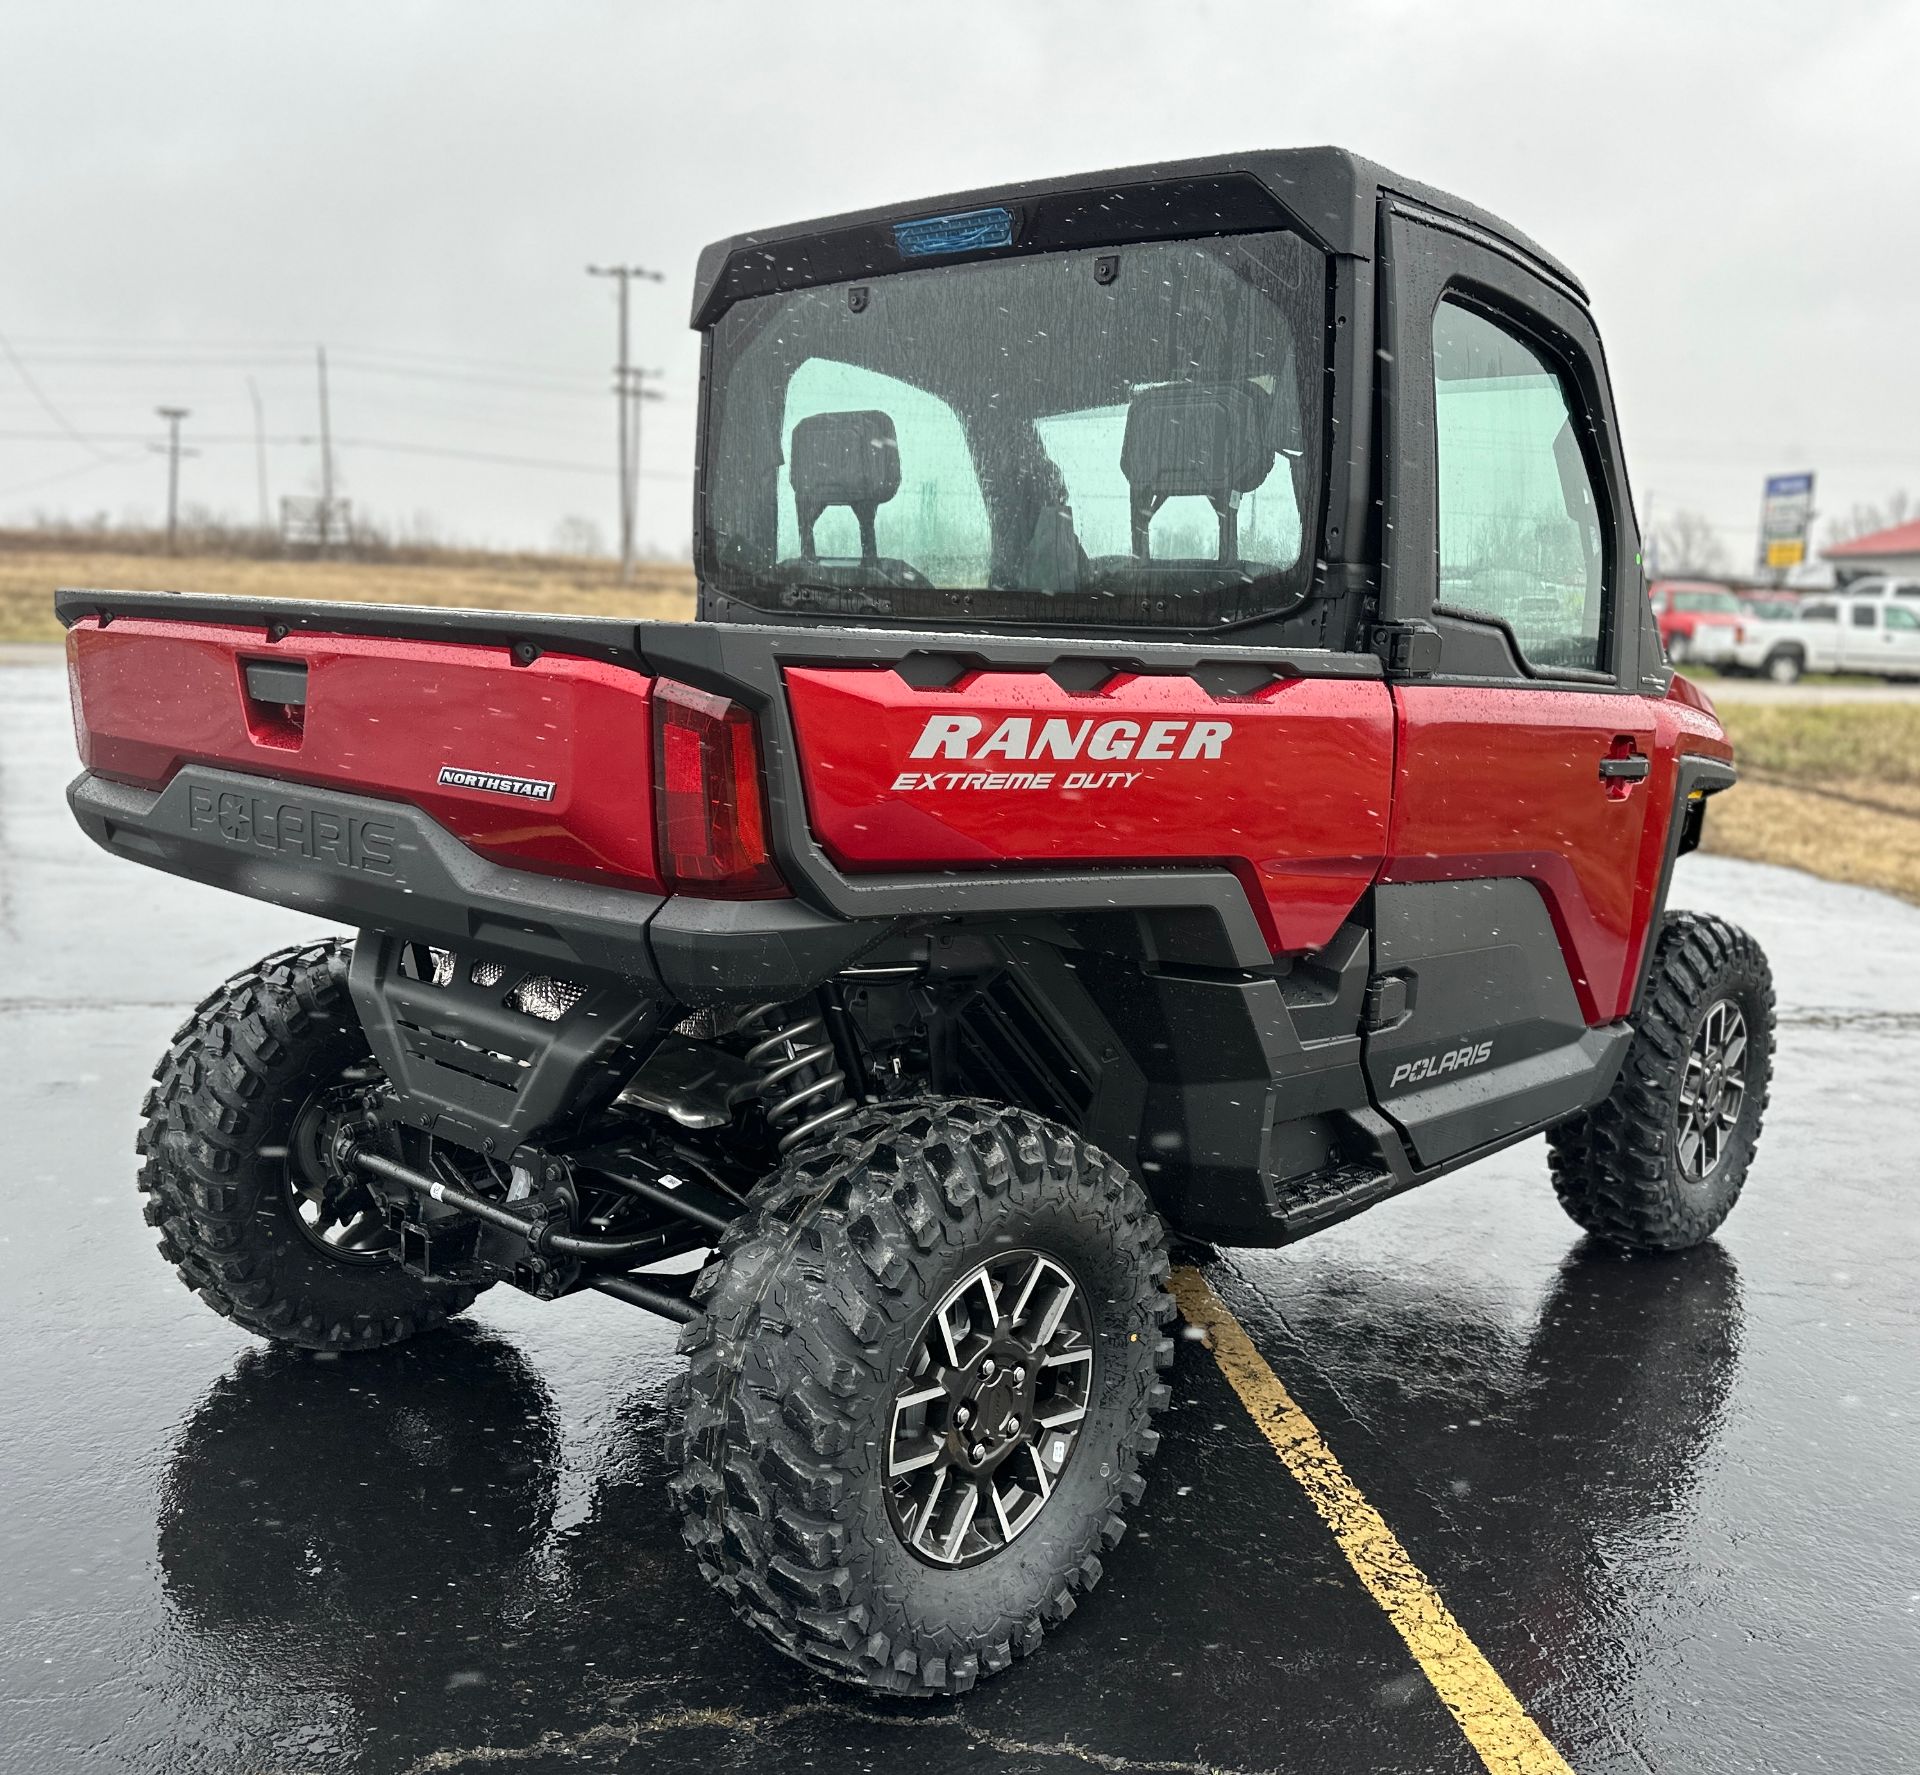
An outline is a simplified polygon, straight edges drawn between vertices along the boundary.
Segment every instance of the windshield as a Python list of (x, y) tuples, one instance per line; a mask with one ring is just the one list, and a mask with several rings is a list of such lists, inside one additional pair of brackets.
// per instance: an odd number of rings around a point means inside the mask
[(751, 299), (734, 305), (714, 330), (702, 565), (720, 591), (765, 609), (913, 618), (1196, 627), (1270, 613), (1302, 597), (1311, 575), (1319, 474), (1322, 278), (1320, 254), (1291, 234), (1276, 232), (1078, 251), (932, 269)]

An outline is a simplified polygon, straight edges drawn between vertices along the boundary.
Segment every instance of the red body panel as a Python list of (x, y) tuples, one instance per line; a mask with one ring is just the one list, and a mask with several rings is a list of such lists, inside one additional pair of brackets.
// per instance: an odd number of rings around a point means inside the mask
[[(69, 631), (68, 652), (77, 738), (83, 763), (103, 776), (149, 788), (162, 788), (184, 763), (200, 763), (410, 802), (483, 855), (557, 875), (658, 890), (651, 804), (651, 679), (601, 662), (549, 653), (522, 667), (501, 647), (305, 634), (270, 643), (263, 629), (126, 618), (103, 629), (91, 618)], [(247, 696), (243, 668), (248, 661), (307, 665), (307, 700), (297, 719)], [(442, 767), (551, 782), (551, 799), (532, 800), (439, 783)]]
[[(1536, 882), (1551, 912), (1586, 1019), (1596, 1025), (1628, 1015), (1664, 859), (1681, 750), (1728, 758), (1731, 751), (1712, 716), (1680, 699), (1626, 698), (1559, 689), (1492, 689), (1412, 685), (1394, 690), (1400, 728), (1392, 830), (1383, 880), (1408, 882), (1520, 876)], [(1650, 759), (1650, 776), (1625, 794), (1607, 792), (1598, 765), (1624, 739)]]
[[(1190, 678), (1121, 674), (1093, 694), (1070, 694), (1041, 672), (972, 673), (949, 689), (915, 689), (888, 668), (794, 669), (786, 677), (813, 830), (832, 860), (846, 871), (1030, 868), (1076, 863), (1227, 865), (1237, 870), (1275, 951), (1309, 950), (1329, 940), (1371, 882), (1384, 855), (1393, 747), (1391, 698), (1377, 680), (1284, 680), (1250, 697), (1216, 698)], [(928, 740), (928, 723), (974, 723), (971, 738), (944, 728)]]

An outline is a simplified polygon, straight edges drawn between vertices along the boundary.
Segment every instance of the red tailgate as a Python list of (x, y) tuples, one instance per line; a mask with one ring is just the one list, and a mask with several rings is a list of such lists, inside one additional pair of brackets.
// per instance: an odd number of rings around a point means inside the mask
[[(158, 790), (186, 763), (203, 764), (411, 803), (483, 855), (555, 874), (658, 890), (651, 801), (651, 679), (608, 663), (550, 653), (521, 666), (505, 647), (299, 633), (273, 642), (261, 628), (123, 618), (104, 628), (90, 618), (69, 631), (68, 650), (77, 741), (85, 767), (103, 776)], [(304, 703), (284, 704), (248, 692), (248, 665), (304, 669)]]
[(1216, 697), (1190, 678), (1120, 674), (1094, 693), (1068, 693), (1042, 672), (978, 671), (946, 689), (914, 689), (889, 668), (791, 668), (786, 677), (813, 831), (835, 864), (849, 871), (1058, 867), (1063, 864), (1229, 866), (1238, 873), (1277, 952), (1323, 945), (1352, 910), (1384, 858), (1393, 746), (1392, 704), (1384, 683), (1366, 680), (1290, 678), (1246, 697)]

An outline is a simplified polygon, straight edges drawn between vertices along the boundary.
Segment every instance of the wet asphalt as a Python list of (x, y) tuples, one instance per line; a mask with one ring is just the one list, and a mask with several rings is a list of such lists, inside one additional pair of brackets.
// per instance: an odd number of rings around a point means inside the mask
[[(158, 1261), (132, 1185), (135, 1116), (149, 1067), (186, 1006), (227, 972), (314, 928), (309, 920), (131, 869), (89, 847), (59, 797), (74, 764), (60, 673), (0, 666), (0, 1347), (0, 1769), (182, 1771), (798, 1770), (1472, 1772), (1482, 1766), (1203, 1348), (1183, 1342), (1161, 1456), (1104, 1585), (1038, 1656), (954, 1705), (878, 1707), (799, 1675), (732, 1621), (681, 1551), (664, 1488), (662, 1391), (675, 1366), (669, 1327), (600, 1298), (547, 1306), (495, 1289), (460, 1328), (388, 1355), (320, 1361), (274, 1352), (204, 1310)], [(1920, 1765), (1919, 1220), (1911, 1137), (1920, 1049), (1920, 909), (1772, 868), (1691, 858), (1674, 897), (1747, 923), (1773, 955), (1781, 1006), (1777, 1087), (1748, 1194), (1716, 1243), (1668, 1260), (1622, 1261), (1585, 1242), (1553, 1203), (1537, 1141), (1282, 1253), (1234, 1255), (1209, 1269), (1212, 1282), (1490, 1661), (1579, 1772), (1897, 1771)]]

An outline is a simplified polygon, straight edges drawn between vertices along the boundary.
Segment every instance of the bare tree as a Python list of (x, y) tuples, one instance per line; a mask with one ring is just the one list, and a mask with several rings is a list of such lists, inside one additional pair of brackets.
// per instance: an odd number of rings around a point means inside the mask
[(1729, 568), (1729, 557), (1726, 547), (1707, 518), (1698, 512), (1682, 509), (1653, 527), (1653, 566), (1662, 577), (1710, 578), (1725, 575)]
[(1893, 492), (1884, 502), (1877, 504), (1857, 503), (1845, 514), (1827, 519), (1824, 543), (1828, 547), (1903, 524), (1920, 515), (1920, 505), (1902, 488)]
[(604, 535), (599, 523), (590, 518), (578, 515), (569, 515), (561, 518), (554, 526), (551, 545), (554, 553), (572, 557), (602, 557), (607, 551)]

